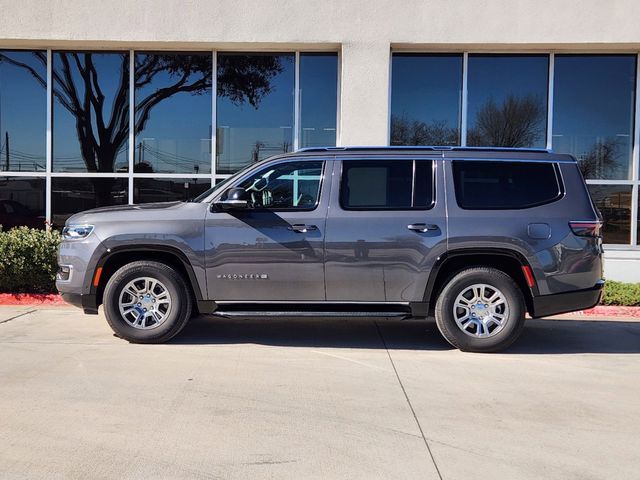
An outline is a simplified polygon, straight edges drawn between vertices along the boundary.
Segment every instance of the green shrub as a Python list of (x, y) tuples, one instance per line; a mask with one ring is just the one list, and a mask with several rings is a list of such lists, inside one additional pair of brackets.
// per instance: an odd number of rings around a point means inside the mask
[(635, 306), (640, 306), (640, 283), (626, 283), (608, 280), (605, 283), (604, 297), (602, 301), (602, 305)]
[(20, 227), (5, 231), (0, 231), (0, 292), (15, 293), (46, 293), (55, 292), (55, 277), (57, 269), (57, 251), (61, 238), (57, 230), (49, 231)]

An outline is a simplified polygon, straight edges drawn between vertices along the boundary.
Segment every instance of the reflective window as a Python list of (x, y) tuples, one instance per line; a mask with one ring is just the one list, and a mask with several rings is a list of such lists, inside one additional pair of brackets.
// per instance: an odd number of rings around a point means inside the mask
[(14, 51), (0, 50), (0, 171), (44, 171), (46, 167), (46, 51)]
[(336, 142), (337, 88), (337, 80), (338, 58), (336, 53), (301, 53), (300, 58), (300, 127), (299, 142), (301, 147), (335, 146)]
[(556, 169), (552, 163), (532, 162), (470, 161), (452, 161), (456, 199), (459, 206), (465, 209), (517, 209), (531, 207), (551, 202), (561, 197), (562, 190)]
[(549, 55), (468, 55), (468, 121), (467, 144), (471, 146), (525, 147), (545, 148), (546, 142), (548, 72)]
[(211, 82), (212, 74), (212, 54), (208, 53), (136, 53), (135, 58), (135, 83), (136, 127), (134, 172), (199, 173), (211, 173), (211, 134), (212, 112)]
[[(323, 165), (323, 161), (305, 161), (303, 162), (288, 162), (270, 166), (260, 170), (237, 186), (245, 189), (249, 198), (249, 207), (259, 209), (265, 208), (272, 210), (313, 210), (319, 201), (320, 188)], [(221, 197), (225, 198), (226, 193)]]
[(555, 55), (555, 66), (553, 126), (553, 150), (560, 152), (573, 154), (579, 161), (584, 177), (592, 179), (627, 179), (631, 177), (631, 159), (634, 111), (634, 94), (636, 57), (632, 55)]
[(134, 203), (168, 202), (173, 201), (186, 201), (196, 197), (211, 188), (211, 180), (202, 178), (196, 179), (146, 178), (139, 178), (134, 180)]
[(217, 54), (217, 162), (216, 171), (221, 174), (232, 173), (245, 165), (275, 154), (291, 151), (293, 141), (294, 101), (294, 54)]
[(55, 52), (53, 59), (53, 172), (126, 172), (128, 168), (129, 104), (129, 53), (63, 52)]
[(124, 178), (77, 178), (52, 178), (52, 223), (57, 228), (61, 228), (68, 217), (75, 213), (98, 207), (124, 204), (128, 203), (128, 180)]
[(5, 230), (18, 226), (27, 226), (33, 228), (44, 228), (45, 224), (45, 180), (41, 178), (15, 177), (0, 177), (0, 229)]
[(632, 186), (628, 185), (587, 185), (594, 203), (602, 215), (603, 219), (603, 242), (609, 244), (630, 244)]
[(428, 160), (349, 160), (343, 162), (340, 195), (340, 202), (343, 209), (348, 210), (388, 210), (425, 209), (433, 205), (433, 163)]
[(394, 53), (392, 59), (391, 122), (391, 145), (460, 145), (459, 135), (462, 81), (462, 54), (402, 54)]

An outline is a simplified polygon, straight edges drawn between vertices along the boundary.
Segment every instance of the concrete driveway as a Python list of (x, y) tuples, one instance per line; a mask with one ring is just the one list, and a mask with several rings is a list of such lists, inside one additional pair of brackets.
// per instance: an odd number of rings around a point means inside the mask
[(352, 320), (231, 320), (203, 317), (194, 320), (174, 342), (164, 345), (133, 345), (114, 337), (102, 316), (85, 316), (75, 309), (0, 308), (0, 478), (137, 479), (141, 478), (442, 479), (632, 479), (640, 476), (640, 321), (530, 320), (521, 339), (508, 353), (488, 355), (464, 353), (450, 349), (431, 322)]

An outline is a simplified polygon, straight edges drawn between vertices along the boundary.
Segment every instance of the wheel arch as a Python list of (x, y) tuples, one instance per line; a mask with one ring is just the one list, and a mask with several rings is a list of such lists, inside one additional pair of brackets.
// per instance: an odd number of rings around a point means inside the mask
[(101, 268), (98, 285), (91, 283), (91, 293), (95, 295), (97, 307), (103, 303), (103, 296), (105, 287), (109, 279), (118, 269), (128, 263), (141, 260), (156, 261), (170, 265), (182, 275), (190, 289), (192, 299), (197, 306), (199, 310), (207, 303), (203, 297), (201, 288), (192, 265), (186, 255), (178, 249), (169, 246), (157, 245), (136, 245), (134, 246), (123, 246), (110, 249), (98, 260), (94, 272)]
[(486, 267), (495, 268), (502, 271), (511, 277), (518, 285), (523, 294), (528, 312), (533, 312), (533, 297), (538, 294), (536, 285), (529, 287), (523, 271), (523, 267), (530, 267), (529, 263), (523, 255), (514, 250), (498, 248), (487, 248), (477, 249), (473, 248), (449, 251), (442, 255), (434, 266), (428, 279), (423, 301), (429, 308), (429, 315), (433, 314), (438, 295), (449, 280), (459, 272), (468, 268), (479, 267)]

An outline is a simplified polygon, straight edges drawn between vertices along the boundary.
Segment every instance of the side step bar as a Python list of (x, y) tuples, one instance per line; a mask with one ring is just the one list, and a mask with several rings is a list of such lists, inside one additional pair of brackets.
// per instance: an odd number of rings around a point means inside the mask
[(270, 318), (277, 317), (339, 317), (352, 318), (380, 317), (411, 318), (410, 312), (390, 311), (307, 311), (309, 310), (299, 311), (290, 310), (282, 311), (247, 311), (225, 310), (219, 309), (212, 313), (214, 315), (229, 318), (247, 318), (266, 317)]

